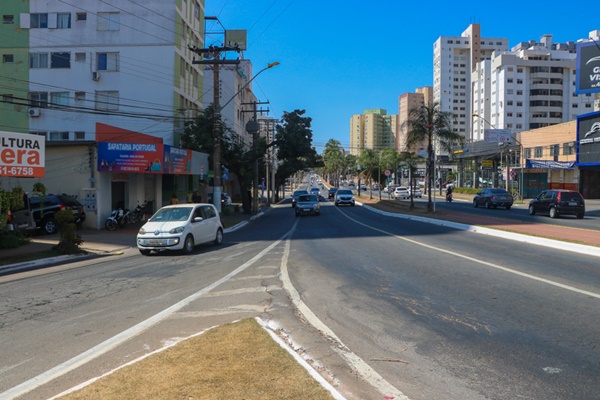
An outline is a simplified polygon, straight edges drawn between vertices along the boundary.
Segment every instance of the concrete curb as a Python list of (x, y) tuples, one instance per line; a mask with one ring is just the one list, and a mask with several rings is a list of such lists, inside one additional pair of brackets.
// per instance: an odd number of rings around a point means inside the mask
[(524, 234), (508, 232), (490, 228), (453, 222), (444, 220), (430, 218), (389, 212), (380, 210), (364, 204), (357, 201), (356, 203), (368, 210), (388, 217), (399, 218), (442, 226), (501, 238), (536, 245), (598, 257), (600, 257), (600, 248), (597, 247), (565, 242), (557, 240), (537, 237)]

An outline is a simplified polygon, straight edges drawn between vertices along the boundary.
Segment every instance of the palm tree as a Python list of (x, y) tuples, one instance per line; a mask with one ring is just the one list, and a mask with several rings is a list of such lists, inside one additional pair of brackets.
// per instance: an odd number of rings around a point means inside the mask
[(340, 142), (334, 139), (330, 139), (326, 144), (323, 153), (323, 157), (325, 169), (329, 176), (329, 181), (335, 186), (339, 185), (340, 174), (345, 165), (345, 161), (342, 147)]
[(428, 199), (428, 212), (433, 210), (431, 195), (431, 187), (434, 174), (434, 140), (438, 141), (435, 147), (439, 146), (443, 150), (450, 153), (452, 145), (460, 142), (465, 139), (459, 134), (452, 131), (452, 114), (440, 110), (439, 103), (433, 103), (414, 108), (409, 111), (408, 119), (406, 122), (408, 130), (406, 144), (409, 149), (423, 142), (427, 142), (427, 162), (426, 167), (427, 171)]

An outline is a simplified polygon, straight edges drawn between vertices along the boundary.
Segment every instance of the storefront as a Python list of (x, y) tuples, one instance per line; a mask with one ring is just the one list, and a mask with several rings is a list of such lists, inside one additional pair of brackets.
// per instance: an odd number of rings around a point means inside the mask
[(600, 198), (600, 112), (595, 112), (577, 117), (577, 164), (581, 172), (581, 192), (584, 198)]

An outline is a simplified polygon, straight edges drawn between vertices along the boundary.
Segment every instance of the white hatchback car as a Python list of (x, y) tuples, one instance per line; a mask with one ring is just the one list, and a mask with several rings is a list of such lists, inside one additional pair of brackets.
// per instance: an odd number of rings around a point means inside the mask
[(209, 242), (219, 245), (223, 240), (223, 229), (218, 212), (212, 204), (183, 204), (166, 206), (158, 210), (140, 229), (137, 236), (137, 246), (141, 254), (148, 255), (153, 251), (172, 250), (183, 250), (185, 254), (190, 254), (196, 245)]
[(404, 198), (409, 198), (410, 196), (409, 188), (401, 186), (395, 188), (393, 196), (397, 199)]

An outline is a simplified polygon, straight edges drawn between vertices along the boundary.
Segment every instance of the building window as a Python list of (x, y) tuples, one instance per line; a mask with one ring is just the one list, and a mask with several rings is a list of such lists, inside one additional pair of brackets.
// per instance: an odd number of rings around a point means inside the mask
[(49, 132), (49, 136), (48, 140), (53, 141), (64, 141), (69, 140), (69, 132)]
[(50, 94), (50, 98), (51, 106), (57, 108), (65, 107), (69, 105), (69, 92), (51, 92)]
[(75, 101), (78, 103), (85, 102), (86, 97), (86, 93), (84, 92), (78, 91), (80, 92), (75, 92), (74, 97)]
[(30, 28), (48, 28), (48, 14), (46, 13), (38, 13), (34, 14), (30, 14)]
[(541, 158), (543, 155), (543, 147), (539, 146), (534, 148), (534, 157), (537, 158)]
[(14, 99), (14, 96), (11, 94), (3, 94), (1, 95), (2, 99), (2, 102), (5, 103), (13, 103)]
[(83, 21), (87, 20), (87, 13), (83, 12), (80, 12), (76, 13), (76, 20), (79, 21)]
[(70, 29), (71, 27), (71, 14), (69, 13), (58, 13), (57, 16), (57, 28), (60, 29)]
[(70, 53), (68, 52), (57, 52), (55, 53), (51, 53), (51, 55), (50, 68), (54, 69), (63, 68), (70, 68)]
[(569, 142), (567, 143), (563, 143), (563, 155), (573, 155), (575, 152), (575, 143), (573, 142)]
[(48, 68), (48, 54), (46, 53), (30, 53), (30, 63), (29, 67), (32, 69), (43, 68)]
[(12, 54), (4, 54), (2, 58), (3, 59), (3, 63), (13, 63), (14, 61), (14, 55)]
[(3, 24), (13, 24), (14, 22), (14, 15), (3, 15)]
[(530, 148), (526, 148), (524, 151), (525, 155), (526, 160), (527, 159), (531, 158), (532, 149)]
[(75, 53), (75, 62), (85, 62), (86, 60), (86, 53)]
[(97, 53), (97, 71), (119, 71), (119, 53), (114, 52), (112, 53)]
[(44, 108), (48, 106), (48, 93), (46, 92), (31, 92), (29, 93), (30, 105), (32, 107), (40, 107)]
[(118, 110), (119, 106), (119, 91), (97, 91), (95, 97), (95, 109), (103, 111), (114, 111)]
[(555, 144), (550, 146), (550, 156), (555, 156), (559, 155), (559, 145), (557, 144)]
[(96, 14), (98, 18), (97, 23), (97, 31), (115, 31), (120, 29), (120, 14), (116, 12), (100, 12)]
[(81, 131), (77, 131), (75, 132), (74, 133), (74, 139), (77, 140), (85, 140), (85, 132)]

